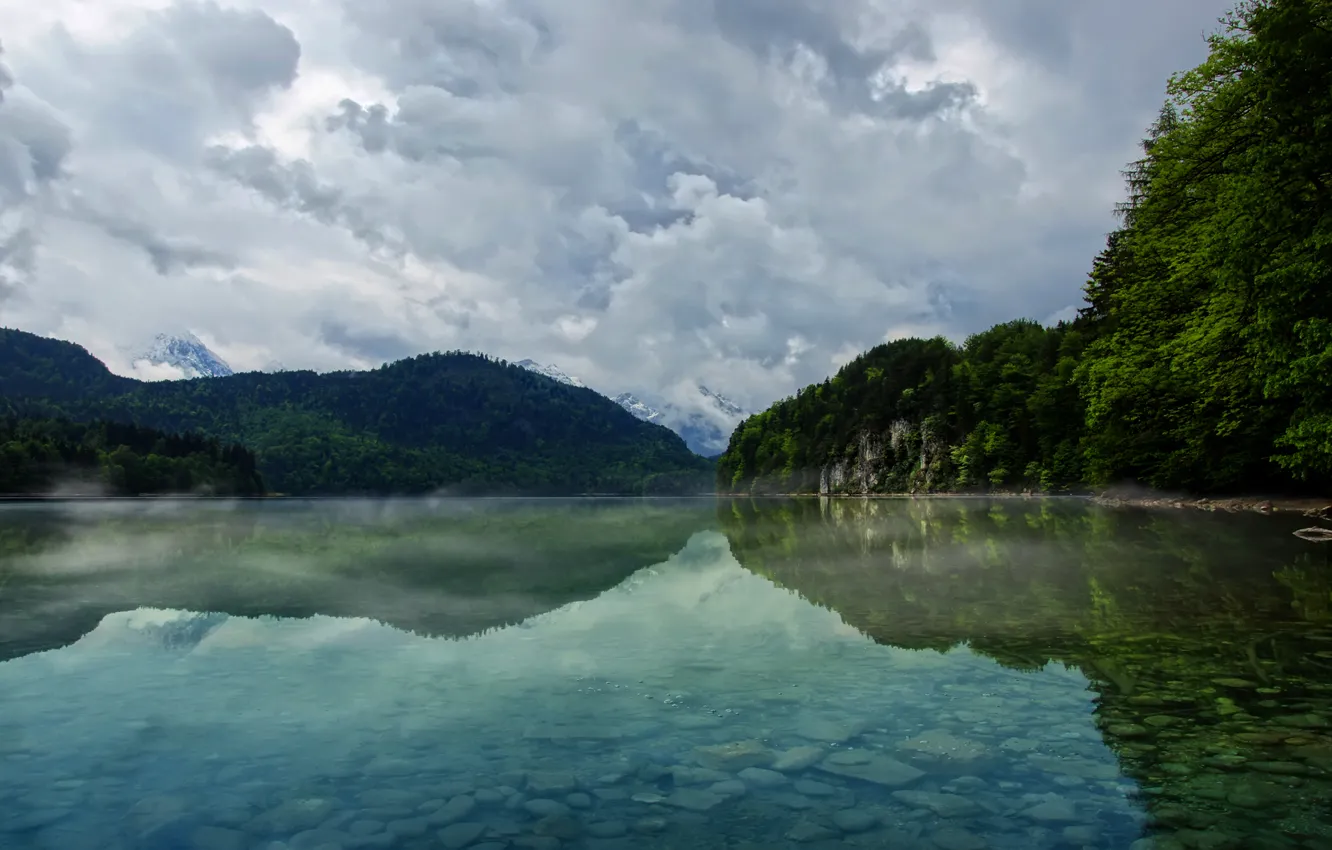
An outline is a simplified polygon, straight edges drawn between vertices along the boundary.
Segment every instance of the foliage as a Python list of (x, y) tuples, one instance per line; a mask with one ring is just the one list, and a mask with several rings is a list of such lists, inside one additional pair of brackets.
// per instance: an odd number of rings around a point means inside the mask
[(28, 495), (48, 493), (73, 480), (117, 496), (170, 493), (205, 493), (221, 495), (259, 495), (265, 491), (252, 453), (237, 445), (227, 445), (195, 435), (176, 435), (130, 425), (101, 422), (83, 424), (60, 420), (0, 416), (0, 493)]
[[(1086, 304), (1075, 321), (1047, 329), (1027, 320), (1000, 325), (953, 348), (943, 341), (901, 340), (873, 349), (822, 384), (808, 388), (742, 424), (718, 464), (719, 485), (734, 490), (812, 490), (840, 460), (855, 460), (862, 489), (1056, 488), (1128, 481), (1199, 492), (1318, 489), (1332, 485), (1332, 41), (1332, 0), (1247, 0), (1224, 19), (1224, 29), (1211, 37), (1209, 59), (1169, 82), (1169, 98), (1142, 143), (1143, 157), (1127, 168), (1127, 199), (1117, 208), (1122, 222), (1095, 259), (1085, 288)], [(893, 465), (931, 470), (931, 476), (887, 471), (867, 480), (867, 455), (886, 452), (868, 437), (892, 433)], [(902, 442), (923, 441), (931, 420), (947, 464)]]
[(592, 390), (566, 386), (521, 368), (488, 357), (458, 352), (417, 356), (370, 371), (321, 374), (305, 371), (148, 383), (118, 378), (79, 347), (13, 330), (0, 330), (0, 386), (25, 412), (84, 421), (105, 419), (175, 432), (193, 432), (244, 445), (257, 454), (258, 469), (271, 490), (287, 494), (422, 493), (445, 489), (465, 493), (590, 493), (641, 494), (647, 489), (694, 493), (711, 490), (713, 463), (692, 454), (675, 434), (660, 426), (644, 423)]
[[(905, 339), (878, 346), (845, 366), (831, 380), (806, 389), (740, 424), (718, 466), (719, 484), (735, 489), (811, 490), (818, 486), (820, 470), (830, 463), (864, 454), (860, 447), (865, 434), (889, 434), (888, 445), (869, 449), (903, 458), (888, 474), (893, 489), (947, 489), (1020, 483), (1051, 488), (1073, 485), (1082, 478), (1078, 455), (1081, 401), (1070, 379), (1086, 340), (1082, 331), (1066, 323), (1052, 329), (1021, 319), (972, 336), (959, 348), (942, 339)], [(941, 446), (935, 470), (927, 464), (930, 442)]]

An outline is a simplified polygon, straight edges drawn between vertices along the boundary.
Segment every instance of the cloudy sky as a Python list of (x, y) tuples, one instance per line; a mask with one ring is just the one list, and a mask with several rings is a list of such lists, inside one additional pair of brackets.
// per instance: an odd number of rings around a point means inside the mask
[(700, 380), (756, 408), (830, 373), (854, 353), (895, 336), (945, 334), (955, 339), (1019, 315), (1046, 321), (1077, 304), (1084, 275), (1112, 224), (1122, 168), (1161, 102), (1167, 75), (1199, 62), (1225, 0), (387, 0), (0, 0), (0, 324), (78, 341), (121, 371), (156, 332), (192, 330), (235, 367), (357, 368), (424, 351), (460, 348), (555, 363), (599, 388), (662, 390)]

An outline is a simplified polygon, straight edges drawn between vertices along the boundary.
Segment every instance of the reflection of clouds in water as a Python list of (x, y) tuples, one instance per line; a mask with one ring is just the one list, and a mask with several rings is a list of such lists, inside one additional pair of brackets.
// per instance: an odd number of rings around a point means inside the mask
[[(312, 674), (322, 679), (343, 672), (389, 681), (404, 668), (425, 669), (456, 666), (500, 677), (546, 678), (571, 674), (629, 677), (647, 664), (660, 670), (679, 662), (700, 660), (709, 653), (733, 652), (736, 645), (761, 645), (766, 652), (796, 652), (832, 640), (865, 641), (833, 612), (818, 608), (739, 567), (720, 533), (698, 533), (683, 550), (664, 564), (643, 570), (594, 600), (574, 602), (526, 621), (519, 627), (498, 629), (462, 640), (417, 638), (368, 619), (317, 617), (298, 620), (228, 617), (205, 634), (190, 654), (195, 657), (216, 656), (215, 664), (228, 664), (224, 652), (259, 649), (299, 670), (307, 665), (300, 653), (326, 649), (338, 649), (337, 655), (322, 659)], [(106, 663), (103, 653), (136, 648), (150, 665), (162, 662), (134, 635), (200, 616), (195, 613), (144, 609), (107, 616), (97, 629), (69, 648), (54, 654), (63, 667)], [(360, 656), (369, 651), (377, 654), (371, 669), (361, 670)]]
[[(495, 720), (495, 711), (506, 712), (532, 692), (560, 693), (570, 711), (591, 715), (599, 709), (591, 688), (609, 683), (647, 693), (725, 686), (742, 691), (785, 680), (821, 683), (831, 701), (850, 678), (874, 678), (892, 670), (925, 672), (967, 661), (965, 650), (943, 657), (878, 646), (845, 625), (835, 612), (816, 607), (738, 566), (721, 534), (697, 533), (683, 550), (663, 564), (642, 570), (596, 599), (568, 604), (513, 626), (458, 640), (418, 637), (368, 619), (317, 616), (306, 619), (250, 618), (143, 609), (111, 615), (80, 641), (65, 649), (0, 664), (0, 683), (22, 681), (37, 693), (81, 695), (104, 717), (134, 717), (146, 711), (173, 710), (191, 722), (225, 722), (235, 705), (222, 689), (247, 693), (250, 715), (279, 710), (318, 721), (382, 711), (405, 700), (432, 714)], [(692, 673), (697, 665), (725, 670)], [(180, 636), (196, 636), (193, 646)]]

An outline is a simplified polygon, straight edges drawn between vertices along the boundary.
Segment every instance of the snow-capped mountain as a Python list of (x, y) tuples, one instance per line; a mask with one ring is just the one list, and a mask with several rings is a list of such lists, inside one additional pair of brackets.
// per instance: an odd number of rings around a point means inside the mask
[(749, 414), (732, 401), (702, 385), (698, 385), (698, 403), (690, 405), (666, 405), (666, 424), (683, 438), (690, 449), (699, 454), (708, 457), (719, 455), (726, 450), (732, 433), (740, 422)]
[(222, 377), (234, 374), (234, 370), (224, 361), (210, 350), (194, 335), (188, 332), (181, 336), (158, 334), (150, 348), (134, 357), (134, 361), (145, 361), (156, 366), (169, 366), (180, 370), (186, 378), (211, 377)]
[(585, 385), (580, 379), (570, 376), (554, 366), (541, 364), (529, 359), (525, 359), (514, 364), (515, 365), (546, 376), (560, 383), (577, 387), (584, 387)]
[(634, 395), (626, 392), (613, 397), (613, 401), (640, 420), (648, 422), (658, 422), (662, 417), (662, 412), (644, 403)]
[(700, 384), (698, 388), (699, 392), (713, 404), (720, 411), (739, 420), (746, 418), (749, 414), (742, 408), (726, 397)]
[[(610, 398), (641, 421), (662, 425), (677, 433), (691, 450), (698, 454), (709, 457), (717, 455), (726, 450), (732, 430), (749, 414), (728, 398), (701, 385), (697, 385), (698, 396), (679, 403), (654, 400), (650, 404), (633, 393), (623, 392)], [(580, 379), (568, 375), (556, 367), (526, 359), (515, 364), (569, 385), (582, 387), (586, 386)]]

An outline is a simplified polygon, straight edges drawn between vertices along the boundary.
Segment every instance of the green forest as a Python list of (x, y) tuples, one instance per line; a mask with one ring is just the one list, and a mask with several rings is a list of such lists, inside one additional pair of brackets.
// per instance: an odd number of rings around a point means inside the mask
[(568, 386), (491, 357), (459, 352), (437, 353), (401, 360), (371, 371), (250, 373), (217, 378), (146, 383), (116, 376), (81, 346), (16, 330), (0, 330), (0, 395), (23, 417), (81, 422), (108, 421), (239, 444), (254, 453), (257, 470), (269, 492), (292, 495), (407, 494), (444, 491), (465, 494), (681, 494), (713, 491), (714, 463), (692, 454), (678, 436), (663, 427), (639, 421), (612, 401), (589, 389)]
[(941, 338), (899, 340), (871, 349), (821, 384), (810, 386), (740, 424), (718, 464), (718, 488), (736, 492), (900, 492), (978, 490), (1068, 491), (1126, 482), (1197, 493), (1326, 491), (1332, 488), (1332, 75), (1332, 3), (1327, 0), (1252, 0), (1237, 7), (1210, 38), (1205, 62), (1169, 80), (1166, 101), (1142, 142), (1143, 155), (1126, 169), (1126, 198), (1117, 210), (1118, 225), (1093, 261), (1078, 318), (1051, 328), (1025, 319), (1002, 324), (955, 344)]
[(177, 435), (129, 425), (106, 422), (78, 423), (63, 420), (24, 418), (0, 415), (0, 494), (40, 494), (57, 492), (63, 487), (84, 494), (101, 495), (194, 494), (253, 496), (265, 493), (253, 453), (237, 445), (227, 445), (195, 435)]

